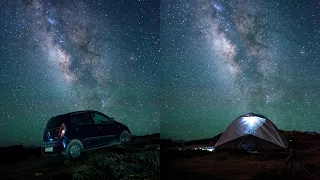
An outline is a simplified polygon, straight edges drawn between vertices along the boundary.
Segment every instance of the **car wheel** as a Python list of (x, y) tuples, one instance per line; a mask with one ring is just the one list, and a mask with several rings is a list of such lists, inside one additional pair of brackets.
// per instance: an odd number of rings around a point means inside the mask
[(128, 131), (125, 130), (121, 133), (120, 138), (120, 147), (121, 147), (125, 148), (129, 146), (131, 142), (131, 136)]
[(68, 145), (66, 151), (66, 156), (67, 160), (73, 160), (79, 158), (82, 154), (83, 149), (81, 144), (79, 142), (75, 141), (71, 141)]

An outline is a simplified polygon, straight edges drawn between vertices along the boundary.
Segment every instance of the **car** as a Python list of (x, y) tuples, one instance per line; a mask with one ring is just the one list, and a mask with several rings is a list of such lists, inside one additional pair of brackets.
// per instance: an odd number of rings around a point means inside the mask
[(41, 148), (41, 153), (49, 160), (56, 159), (56, 155), (62, 157), (68, 160), (78, 159), (84, 152), (100, 148), (111, 146), (115, 146), (125, 148), (129, 146), (131, 142), (131, 133), (129, 129), (125, 124), (121, 123), (106, 115), (98, 111), (92, 110), (85, 110), (81, 111), (77, 111), (59, 115), (52, 117), (47, 123), (43, 133)]

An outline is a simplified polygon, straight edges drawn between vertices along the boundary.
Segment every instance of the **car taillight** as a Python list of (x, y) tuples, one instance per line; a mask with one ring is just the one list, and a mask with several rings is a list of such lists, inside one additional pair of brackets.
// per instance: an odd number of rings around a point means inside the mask
[(65, 133), (67, 129), (65, 124), (63, 123), (62, 123), (60, 128), (59, 131), (58, 136), (59, 138), (64, 136)]

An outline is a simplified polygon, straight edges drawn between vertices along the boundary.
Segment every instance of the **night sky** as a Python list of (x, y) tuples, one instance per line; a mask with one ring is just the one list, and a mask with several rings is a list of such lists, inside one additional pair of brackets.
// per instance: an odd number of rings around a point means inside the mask
[(14, 144), (37, 145), (41, 143), (43, 128), (51, 116), (79, 110), (90, 109), (98, 110), (128, 125), (134, 135), (142, 135), (161, 132), (161, 137), (187, 140), (212, 137), (223, 131), (236, 117), (249, 112), (259, 113), (271, 119), (281, 130), (320, 131), (320, 20), (320, 2), (316, 0), (293, 0), (289, 1), (263, 0), (150, 0), (67, 1), (52, 0), (48, 1), (34, 0), (14, 1), (2, 0), (0, 6), (0, 147)]
[(79, 110), (91, 109), (100, 111), (128, 125), (134, 135), (142, 135), (160, 132), (160, 78), (159, 74), (160, 22), (160, 2), (156, 0), (141, 0), (129, 1), (125, 0), (77, 1), (46, 1), (34, 0), (16, 1), (2, 0), (0, 6), (0, 101), (0, 146), (6, 146), (15, 144), (30, 145), (40, 145), (44, 127), (51, 116)]
[(162, 0), (160, 17), (161, 77), (161, 137), (166, 138), (180, 139), (187, 140), (212, 137), (225, 130), (234, 119), (243, 114), (251, 112), (262, 114), (270, 119), (279, 129), (305, 131), (320, 131), (320, 0), (288, 0), (284, 1), (272, 0), (178, 0)]

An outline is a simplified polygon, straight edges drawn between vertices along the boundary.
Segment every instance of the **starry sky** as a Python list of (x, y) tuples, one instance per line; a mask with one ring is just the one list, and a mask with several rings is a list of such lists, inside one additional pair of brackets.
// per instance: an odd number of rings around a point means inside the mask
[(0, 6), (0, 88), (0, 146), (6, 146), (14, 144), (31, 145), (40, 145), (44, 126), (52, 116), (78, 110), (91, 109), (100, 111), (128, 125), (134, 135), (142, 135), (160, 132), (160, 78), (159, 74), (160, 24), (160, 2), (156, 0), (132, 0), (86, 1), (34, 0), (14, 1), (2, 0)]
[(268, 0), (161, 0), (160, 27), (161, 90), (161, 137), (167, 138), (187, 140), (212, 137), (224, 131), (231, 122), (240, 115), (251, 112), (262, 114), (270, 119), (279, 129), (305, 131), (320, 131), (320, 70), (320, 2), (316, 0), (288, 0), (284, 1)]

